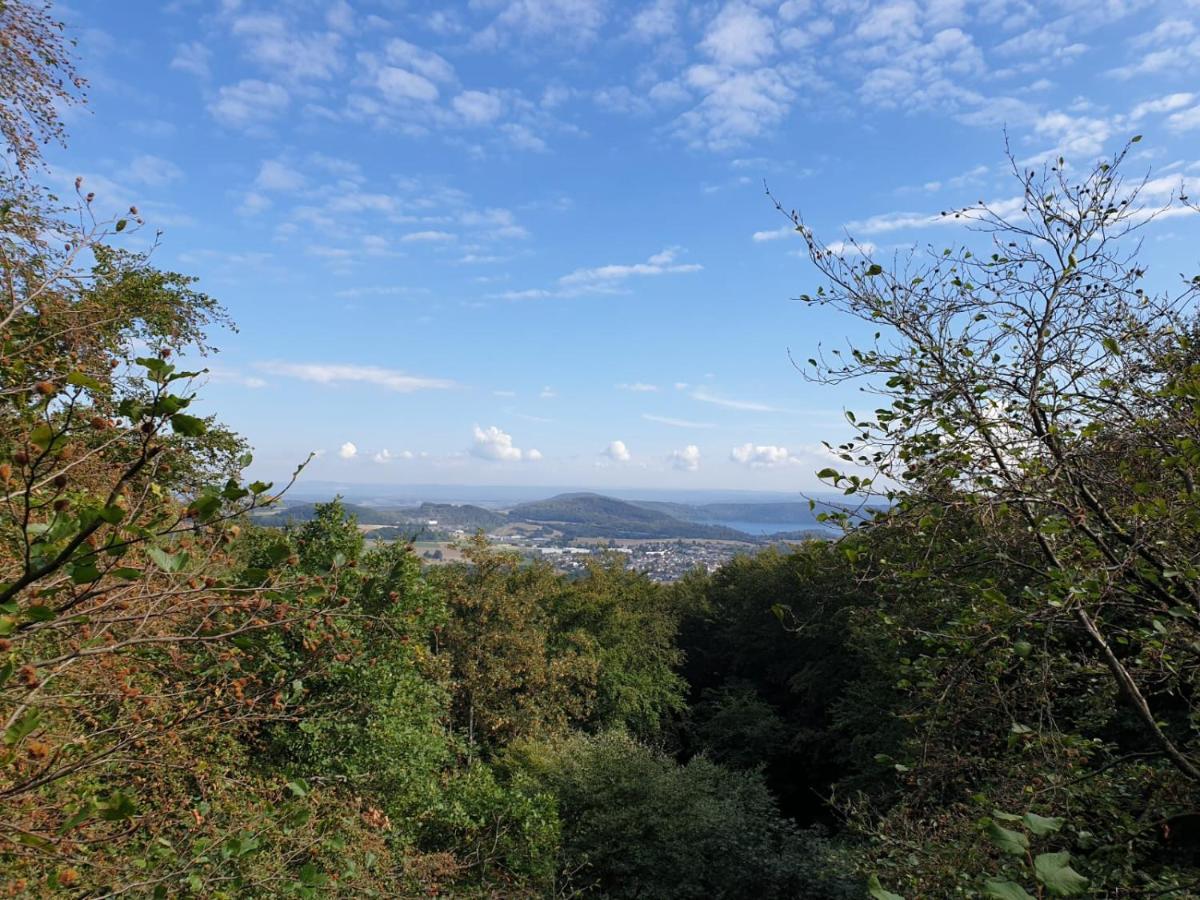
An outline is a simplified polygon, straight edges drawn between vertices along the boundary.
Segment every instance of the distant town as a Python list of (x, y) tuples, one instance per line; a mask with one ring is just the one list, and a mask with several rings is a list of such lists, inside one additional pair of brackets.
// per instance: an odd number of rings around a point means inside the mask
[[(626, 566), (660, 582), (674, 581), (696, 570), (712, 572), (737, 555), (753, 553), (765, 546), (830, 538), (837, 531), (823, 521), (822, 513), (835, 508), (827, 502), (689, 504), (658, 501), (627, 501), (591, 493), (565, 493), (543, 500), (518, 504), (508, 509), (490, 509), (475, 505), (425, 502), (415, 506), (391, 507), (344, 503), (345, 509), (370, 543), (408, 541), (426, 564), (434, 565), (460, 561), (463, 544), (481, 532), (494, 547), (546, 562), (564, 574), (583, 574), (592, 562), (610, 555), (623, 558)], [(312, 517), (316, 503), (300, 503), (259, 516), (260, 524), (289, 528)]]

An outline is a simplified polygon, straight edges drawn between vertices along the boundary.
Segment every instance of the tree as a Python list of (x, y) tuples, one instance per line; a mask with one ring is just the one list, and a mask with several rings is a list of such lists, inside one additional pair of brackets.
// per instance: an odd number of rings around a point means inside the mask
[[(1157, 870), (1145, 825), (1119, 821), (1135, 783), (1152, 784), (1141, 821), (1167, 816), (1195, 798), (1199, 779), (1195, 707), (1198, 613), (1197, 396), (1194, 307), (1200, 277), (1186, 278), (1174, 289), (1149, 290), (1137, 254), (1138, 231), (1175, 205), (1146, 209), (1147, 179), (1127, 184), (1118, 175), (1129, 148), (1074, 180), (1063, 159), (1038, 171), (1012, 161), (1020, 197), (1001, 207), (981, 205), (945, 214), (973, 228), (974, 242), (954, 249), (915, 251), (892, 265), (831, 252), (794, 213), (789, 214), (826, 284), (804, 301), (836, 307), (877, 329), (874, 343), (809, 359), (811, 376), (827, 384), (859, 379), (884, 399), (872, 415), (848, 414), (857, 434), (835, 451), (859, 471), (820, 473), (851, 496), (884, 496), (891, 506), (878, 517), (862, 565), (884, 604), (879, 625), (893, 630), (903, 682), (924, 700), (912, 712), (932, 755), (898, 762), (902, 777), (945, 810), (972, 789), (987, 797), (1031, 788), (1013, 753), (1039, 754), (1038, 781), (1051, 780), (1046, 802), (1070, 803), (1072, 784), (1087, 782), (1089, 815), (1127, 853), (1094, 859), (1109, 872)], [(915, 828), (919, 807), (909, 806), (907, 840), (927, 854), (946, 834)], [(957, 760), (936, 752), (949, 741)]]
[(562, 867), (586, 893), (613, 898), (779, 897), (858, 897), (853, 879), (839, 879), (833, 857), (817, 836), (799, 832), (791, 821), (781, 817), (759, 774), (730, 771), (701, 757), (683, 766), (617, 732), (587, 737), (578, 736), (552, 744), (518, 744), (507, 760), (557, 797), (562, 825)]
[(572, 652), (586, 652), (596, 660), (595, 701), (588, 717), (589, 727), (600, 730), (622, 726), (647, 739), (658, 734), (669, 716), (683, 710), (685, 685), (676, 670), (683, 658), (676, 641), (679, 615), (668, 592), (643, 574), (628, 570), (621, 556), (614, 554), (606, 559), (590, 561), (584, 578), (562, 582), (551, 606), (555, 647)]
[(586, 718), (593, 705), (597, 667), (588, 647), (569, 640), (557, 647), (552, 645), (550, 601), (559, 588), (559, 580), (546, 564), (523, 565), (518, 555), (495, 552), (479, 534), (465, 550), (467, 565), (438, 567), (431, 576), (444, 593), (450, 616), (438, 646), (449, 657), (455, 696), (455, 724), (473, 754), (479, 745), (485, 750), (515, 739), (561, 730)]
[(63, 37), (63, 25), (51, 15), (49, 3), (6, 0), (0, 7), (0, 133), (21, 173), (27, 172), (41, 161), (41, 144), (53, 140), (63, 142), (64, 131), (59, 112), (60, 107), (82, 102), (81, 92), (87, 83), (76, 73), (68, 44)]

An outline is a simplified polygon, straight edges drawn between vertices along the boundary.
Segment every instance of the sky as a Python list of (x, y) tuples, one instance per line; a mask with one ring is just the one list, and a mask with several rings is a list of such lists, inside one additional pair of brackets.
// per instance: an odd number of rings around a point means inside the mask
[[(793, 299), (820, 284), (795, 236), (764, 194), (764, 184), (834, 247), (853, 238), (883, 263), (909, 246), (960, 239), (936, 214), (947, 207), (1014, 196), (1003, 143), (1024, 163), (1064, 156), (1079, 169), (1142, 133), (1128, 166), (1164, 193), (1200, 173), (1200, 2), (1135, 0), (814, 0), (701, 2), (588, 0), (472, 0), (462, 3), (391, 0), (175, 0), (168, 2), (75, 1), (58, 5), (90, 82), (88, 108), (69, 114), (69, 148), (50, 150), (51, 178), (65, 187), (82, 175), (101, 213), (137, 205), (147, 223), (126, 245), (144, 249), (160, 230), (154, 263), (192, 276), (230, 311), (239, 331), (218, 333), (199, 405), (247, 438), (256, 451), (252, 474), (277, 479), (314, 451), (307, 478), (352, 482), (811, 490), (828, 459), (821, 443), (846, 437), (844, 410), (874, 406), (854, 388), (814, 385), (791, 362), (857, 335), (855, 323)], [(1151, 225), (1143, 253), (1153, 273), (1196, 271), (1198, 223), (1181, 216)]]

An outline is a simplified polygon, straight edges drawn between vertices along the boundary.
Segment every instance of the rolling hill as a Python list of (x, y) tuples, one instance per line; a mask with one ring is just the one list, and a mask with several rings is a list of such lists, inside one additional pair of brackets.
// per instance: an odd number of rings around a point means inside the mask
[(698, 538), (745, 541), (750, 539), (747, 534), (722, 526), (683, 521), (662, 511), (592, 493), (567, 493), (544, 500), (521, 504), (512, 508), (508, 514), (509, 521), (519, 521), (552, 526), (570, 537), (604, 537), (624, 539), (661, 538)]

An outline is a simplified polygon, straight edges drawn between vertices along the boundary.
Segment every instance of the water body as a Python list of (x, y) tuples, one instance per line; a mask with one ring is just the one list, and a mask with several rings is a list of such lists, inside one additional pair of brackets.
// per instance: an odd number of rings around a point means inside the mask
[(750, 522), (731, 520), (712, 520), (701, 523), (709, 525), (718, 525), (732, 528), (750, 535), (763, 536), (784, 532), (801, 531), (830, 531), (828, 524), (810, 521), (791, 523), (776, 523)]

